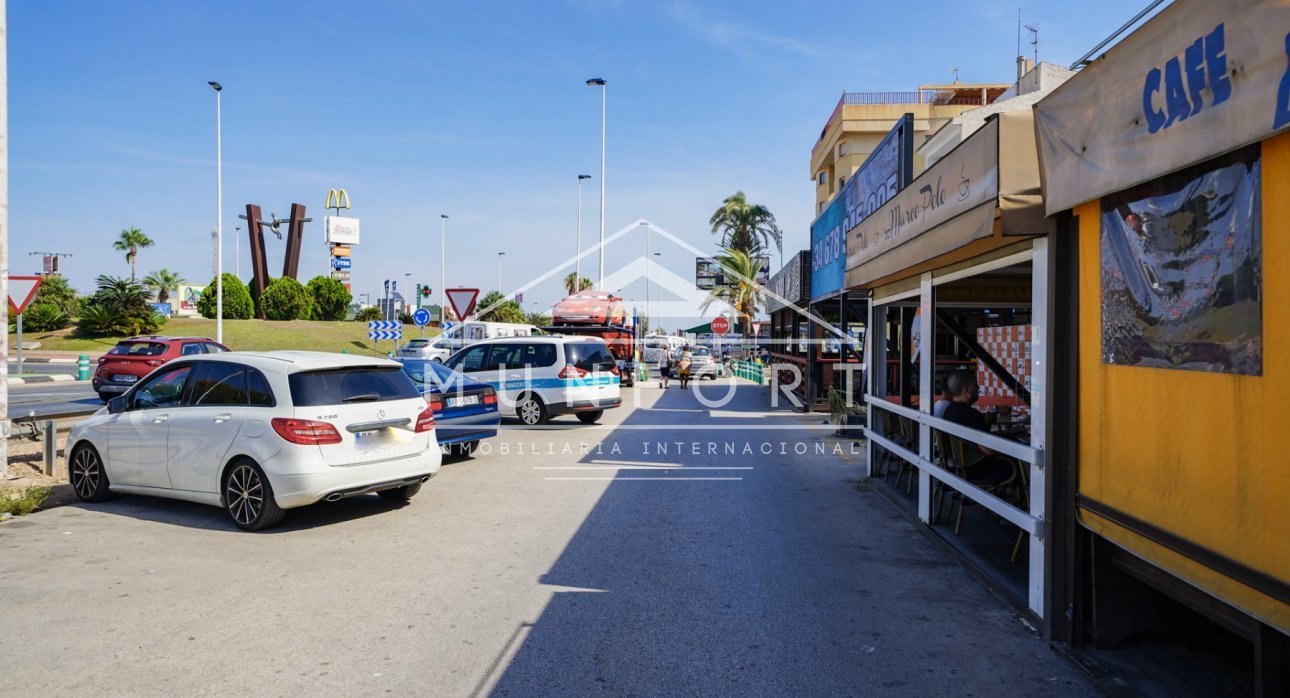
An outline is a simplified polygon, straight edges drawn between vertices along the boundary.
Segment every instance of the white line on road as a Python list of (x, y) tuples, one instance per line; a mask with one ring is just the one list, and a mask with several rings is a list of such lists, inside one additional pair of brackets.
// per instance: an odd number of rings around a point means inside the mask
[(753, 470), (753, 467), (728, 467), (706, 466), (659, 466), (637, 465), (603, 465), (601, 466), (535, 466), (533, 470), (656, 470), (666, 470), (670, 471), (681, 470)]
[(742, 477), (548, 477), (544, 480), (553, 481), (670, 481), (743, 481)]

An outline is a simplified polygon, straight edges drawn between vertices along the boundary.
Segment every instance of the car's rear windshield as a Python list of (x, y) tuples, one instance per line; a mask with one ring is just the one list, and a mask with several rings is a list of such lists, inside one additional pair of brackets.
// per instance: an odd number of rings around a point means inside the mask
[(565, 345), (566, 361), (578, 368), (589, 371), (600, 370), (606, 370), (616, 366), (616, 362), (603, 343), (597, 342), (588, 342), (584, 343), (569, 343)]
[(289, 384), (293, 402), (296, 407), (334, 405), (354, 403), (388, 401), (419, 398), (419, 392), (409, 377), (398, 367), (351, 367), (347, 368), (294, 373), (289, 376)]
[(165, 343), (157, 342), (135, 341), (137, 342), (120, 342), (107, 353), (111, 355), (152, 356), (157, 356), (165, 353), (167, 346)]
[(431, 342), (427, 339), (419, 339), (413, 339), (408, 342), (406, 346), (411, 347), (421, 347), (425, 346)]
[(701, 347), (693, 350), (693, 354), (697, 356), (710, 356), (710, 350), (706, 348)]

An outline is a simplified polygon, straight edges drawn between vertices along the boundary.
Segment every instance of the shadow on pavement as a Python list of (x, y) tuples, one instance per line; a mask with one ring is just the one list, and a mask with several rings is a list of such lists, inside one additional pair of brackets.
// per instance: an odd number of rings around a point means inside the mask
[(118, 494), (105, 502), (95, 503), (71, 502), (68, 506), (94, 512), (126, 517), (157, 523), (216, 532), (225, 532), (246, 535), (272, 535), (338, 524), (353, 520), (395, 512), (407, 505), (388, 502), (373, 494), (332, 502), (321, 502), (307, 506), (288, 510), (281, 524), (265, 531), (247, 533), (237, 528), (223, 508), (176, 500), (138, 495)]

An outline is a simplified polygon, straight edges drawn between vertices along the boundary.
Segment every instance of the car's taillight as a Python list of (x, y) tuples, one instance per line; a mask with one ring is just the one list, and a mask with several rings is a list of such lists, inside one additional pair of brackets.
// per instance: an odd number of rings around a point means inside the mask
[(432, 406), (429, 406), (419, 414), (416, 422), (415, 431), (419, 433), (433, 430), (435, 426), (434, 411)]
[(108, 361), (109, 359), (105, 356), (100, 356), (97, 360), (97, 364), (102, 364)]
[(586, 376), (588, 372), (571, 364), (566, 364), (559, 373), (557, 377), (562, 379), (579, 378)]
[(273, 418), (271, 424), (276, 433), (285, 440), (293, 444), (310, 445), (324, 445), (342, 443), (341, 435), (331, 423), (312, 420), (281, 418)]
[(432, 395), (426, 398), (430, 411), (443, 411), (443, 397), (440, 395)]
[(485, 390), (482, 400), (484, 404), (497, 404), (498, 398), (496, 391), (490, 387)]

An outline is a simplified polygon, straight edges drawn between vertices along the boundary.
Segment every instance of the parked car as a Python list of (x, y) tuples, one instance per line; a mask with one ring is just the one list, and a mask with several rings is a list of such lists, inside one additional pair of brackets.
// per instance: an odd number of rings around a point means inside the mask
[(441, 362), (452, 353), (451, 340), (440, 336), (439, 338), (415, 338), (408, 341), (399, 348), (397, 354), (398, 358), (431, 360)]
[(483, 439), (496, 436), (500, 422), (497, 391), (494, 387), (456, 372), (437, 361), (415, 360), (402, 360), (403, 370), (413, 381), (434, 412), (438, 444), (456, 455), (469, 456)]
[(278, 524), (287, 509), (375, 492), (387, 500), (403, 501), (412, 498), (441, 465), (433, 412), (398, 363), (388, 360), (312, 352), (233, 353), (186, 356), (156, 369), (128, 391), (73, 428), (67, 442), (69, 477), (77, 496), (84, 502), (100, 502), (114, 493), (154, 495), (223, 507), (238, 528), (255, 531)]
[[(706, 378), (716, 380), (718, 373), (718, 367), (711, 350), (706, 347), (691, 347), (691, 379)], [(675, 365), (679, 360), (681, 354), (679, 350), (675, 355), (673, 361)]]
[(122, 340), (98, 360), (98, 365), (91, 380), (91, 386), (105, 403), (116, 395), (124, 393), (156, 368), (181, 356), (221, 353), (230, 351), (227, 347), (209, 338), (199, 337), (171, 337), (154, 335), (133, 337)]
[(456, 353), (444, 362), (447, 367), (493, 386), (499, 393), (500, 412), (504, 416), (516, 416), (526, 425), (544, 424), (554, 416), (572, 413), (583, 423), (590, 424), (600, 420), (604, 410), (620, 406), (622, 401), (618, 366), (602, 339), (592, 337), (570, 336), (535, 336), (491, 340), (473, 345)]

